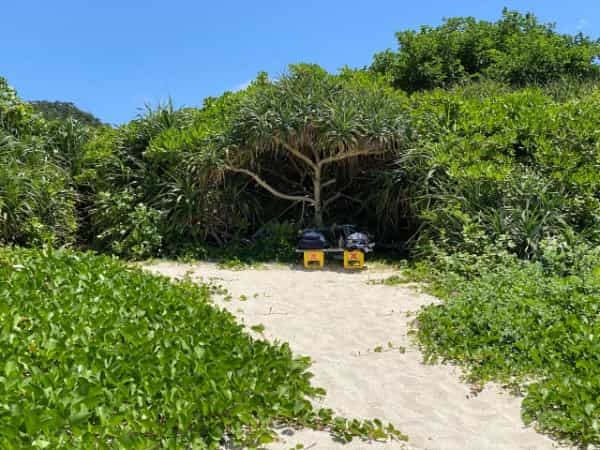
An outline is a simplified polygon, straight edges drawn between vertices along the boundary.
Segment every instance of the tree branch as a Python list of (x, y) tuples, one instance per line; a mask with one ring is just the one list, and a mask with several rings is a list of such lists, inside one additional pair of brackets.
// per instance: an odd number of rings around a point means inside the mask
[(293, 147), (276, 136), (272, 138), (276, 143), (280, 145), (296, 157), (304, 162), (308, 165), (314, 170), (317, 171), (317, 165), (309, 158)]
[(263, 169), (266, 175), (267, 174), (287, 183), (294, 186), (296, 188), (303, 190), (304, 186), (300, 183), (291, 180), (282, 175), (281, 172), (276, 172), (276, 171), (265, 168), (263, 168)]
[(293, 158), (288, 158), (291, 164), (300, 177), (300, 183), (298, 184), (303, 184), (304, 180), (307, 175), (307, 170), (305, 169), (301, 169)]
[(323, 202), (323, 209), (327, 208), (329, 204), (330, 204), (339, 198), (342, 197), (342, 193), (340, 192), (338, 192), (332, 196), (328, 199)]
[(342, 194), (340, 197), (351, 201), (360, 204), (363, 208), (365, 207), (365, 203), (363, 201), (356, 198), (348, 195), (346, 194)]
[(356, 198), (350, 196), (341, 192), (338, 192), (328, 199), (323, 203), (323, 209), (324, 209), (331, 203), (341, 198), (344, 198), (351, 201), (359, 204), (364, 208), (365, 205), (364, 202)]
[(249, 176), (255, 180), (259, 185), (272, 194), (277, 197), (288, 200), (292, 201), (296, 201), (307, 202), (313, 204), (316, 202), (309, 197), (303, 196), (288, 195), (277, 190), (271, 186), (265, 181), (256, 174), (248, 170), (241, 168), (237, 168), (226, 164), (224, 167), (227, 170), (234, 172), (245, 174)]
[(358, 150), (351, 152), (347, 152), (343, 153), (330, 157), (324, 159), (319, 162), (318, 166), (321, 167), (324, 165), (334, 162), (346, 159), (360, 156), (371, 155), (375, 156), (376, 155), (380, 155), (389, 151), (387, 149), (383, 150), (375, 151), (368, 149), (361, 149), (363, 150)]
[(332, 184), (334, 184), (338, 181), (334, 178), (324, 182), (321, 186), (322, 190), (323, 189), (328, 186)]

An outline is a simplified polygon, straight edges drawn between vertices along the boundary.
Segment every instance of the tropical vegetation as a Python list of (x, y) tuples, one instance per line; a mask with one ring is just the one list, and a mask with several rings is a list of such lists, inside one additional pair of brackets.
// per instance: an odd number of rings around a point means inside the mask
[[(109, 442), (130, 439), (168, 444), (197, 441), (209, 446), (229, 435), (243, 441), (260, 440), (280, 418), (314, 426), (338, 423), (321, 417), (303, 399), (319, 393), (307, 382), (305, 363), (293, 358), (285, 347), (250, 341), (226, 315), (206, 304), (206, 292), (127, 270), (117, 262), (74, 251), (83, 249), (134, 259), (162, 256), (225, 257), (236, 260), (288, 259), (298, 228), (353, 222), (375, 234), (380, 244), (410, 259), (413, 274), (425, 277), (445, 302), (420, 312), (416, 334), (428, 359), (449, 359), (464, 365), (471, 380), (501, 380), (524, 395), (523, 418), (543, 431), (581, 445), (600, 444), (600, 334), (598, 329), (600, 212), (600, 42), (588, 36), (560, 34), (553, 25), (540, 23), (534, 15), (505, 10), (496, 22), (451, 17), (438, 26), (398, 32), (398, 48), (377, 53), (369, 67), (329, 73), (316, 65), (296, 64), (276, 79), (262, 73), (245, 89), (206, 99), (200, 108), (175, 108), (170, 102), (147, 109), (132, 121), (113, 128), (61, 107), (27, 103), (0, 77), (0, 242), (3, 246), (0, 312), (6, 325), (2, 338), (7, 382), (0, 404), (9, 405), (9, 395), (25, 395), (34, 422), (26, 424), (18, 411), (2, 408), (7, 426), (0, 434), (6, 444), (34, 445), (26, 436), (66, 447), (99, 434)], [(226, 410), (214, 422), (197, 415), (194, 392), (168, 377), (179, 367), (191, 380), (193, 367), (203, 367), (202, 357), (188, 351), (175, 369), (160, 366), (159, 355), (131, 343), (166, 346), (168, 355), (192, 344), (164, 331), (169, 319), (173, 330), (187, 330), (184, 318), (193, 313), (205, 324), (214, 321), (229, 336), (221, 342), (203, 340), (201, 326), (189, 337), (203, 342), (201, 354), (229, 345), (259, 373), (268, 354), (279, 362), (271, 385), (255, 386), (258, 404), (240, 403), (240, 412)], [(122, 380), (133, 378), (144, 406), (167, 394), (151, 389), (157, 379), (175, 389), (167, 409), (141, 419), (134, 404), (118, 406)], [(110, 362), (129, 351), (132, 360), (100, 368), (87, 352), (99, 335), (95, 324), (105, 324)], [(217, 384), (211, 403), (250, 391), (214, 366), (207, 376)], [(87, 391), (67, 405), (47, 378), (52, 371)], [(133, 339), (120, 321), (125, 314), (156, 330), (153, 340)], [(50, 346), (66, 345), (67, 340), (79, 343), (61, 354), (61, 363), (53, 366), (46, 359)], [(173, 317), (158, 314), (150, 294), (162, 290)], [(382, 427), (344, 423), (353, 434), (372, 435)], [(157, 365), (162, 368), (143, 385), (137, 368)], [(44, 299), (23, 280), (29, 275), (45, 290)], [(85, 397), (98, 374), (106, 373), (87, 402)], [(130, 295), (119, 289), (126, 283), (136, 287)], [(53, 292), (58, 285), (65, 287), (64, 299)], [(91, 313), (106, 316), (89, 325)], [(64, 372), (79, 367), (86, 377)], [(46, 250), (16, 250), (12, 246), (42, 248)], [(182, 423), (170, 421), (181, 410)], [(14, 340), (24, 329), (28, 339)], [(48, 434), (58, 426), (65, 434)]]

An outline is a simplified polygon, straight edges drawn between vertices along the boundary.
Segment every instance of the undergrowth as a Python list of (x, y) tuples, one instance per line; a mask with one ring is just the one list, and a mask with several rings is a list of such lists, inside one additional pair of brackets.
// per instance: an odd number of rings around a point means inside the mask
[(220, 268), (235, 270), (250, 268), (258, 268), (264, 263), (291, 263), (296, 261), (295, 244), (298, 238), (298, 229), (295, 224), (273, 222), (263, 226), (251, 239), (236, 238), (221, 246), (210, 246), (194, 245), (182, 246), (168, 254), (182, 261), (187, 262), (197, 260), (205, 260), (216, 261)]

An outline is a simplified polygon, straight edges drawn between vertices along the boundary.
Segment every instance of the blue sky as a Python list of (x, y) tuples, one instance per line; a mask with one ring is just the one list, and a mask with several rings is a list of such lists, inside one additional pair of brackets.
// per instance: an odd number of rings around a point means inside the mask
[(133, 118), (141, 106), (171, 97), (176, 105), (199, 106), (204, 97), (239, 88), (264, 70), (273, 75), (283, 72), (288, 64), (296, 62), (314, 62), (333, 72), (344, 65), (361, 67), (370, 63), (373, 53), (396, 45), (394, 35), (396, 31), (418, 27), (422, 24), (438, 25), (443, 17), (471, 15), (483, 19), (497, 19), (503, 6), (522, 11), (532, 11), (544, 22), (556, 22), (560, 31), (571, 33), (581, 31), (595, 38), (600, 37), (600, 4), (599, 0), (491, 1), (480, 0), (428, 1), (374, 0), (232, 1), (173, 0), (169, 1), (142, 0), (3, 0), (0, 15), (0, 75), (6, 77), (23, 98), (70, 101), (110, 123), (122, 123)]

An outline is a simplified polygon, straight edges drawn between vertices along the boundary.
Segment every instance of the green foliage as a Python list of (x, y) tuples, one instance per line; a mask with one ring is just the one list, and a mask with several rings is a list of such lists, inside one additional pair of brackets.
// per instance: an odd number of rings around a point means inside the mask
[(77, 225), (75, 213), (75, 193), (66, 184), (66, 173), (55, 163), (47, 159), (45, 152), (31, 147), (3, 134), (0, 129), (0, 243), (5, 244), (10, 243), (26, 245), (39, 245), (43, 244), (60, 245), (73, 241)]
[(221, 265), (226, 268), (238, 268), (263, 262), (293, 262), (297, 256), (294, 252), (299, 231), (296, 225), (289, 223), (272, 222), (265, 225), (255, 233), (252, 240), (235, 240), (229, 243), (222, 248), (215, 248), (209, 251), (209, 255), (219, 260)]
[(436, 293), (446, 297), (443, 304), (426, 307), (419, 315), (418, 337), (425, 351), (426, 359), (433, 361), (440, 358), (460, 363), (467, 368), (469, 378), (480, 381), (495, 380), (511, 384), (525, 393), (522, 410), (525, 423), (534, 422), (538, 429), (581, 445), (600, 444), (600, 411), (597, 407), (600, 402), (600, 327), (597, 318), (600, 311), (600, 258), (597, 250), (581, 247), (564, 246), (553, 240), (543, 245), (545, 256), (543, 262), (527, 263), (505, 253), (488, 250), (486, 256), (450, 255), (440, 259), (434, 280), (437, 286)]
[(46, 147), (53, 152), (55, 156), (62, 166), (69, 171), (71, 175), (77, 175), (81, 170), (84, 157), (85, 157), (84, 148), (88, 141), (93, 137), (96, 130), (84, 125), (72, 118), (69, 118), (63, 121), (56, 121), (48, 123), (46, 131), (47, 136)]
[[(227, 259), (281, 257), (285, 249), (269, 251), (267, 246), (240, 244), (267, 222), (292, 222), (304, 226), (312, 222), (358, 223), (386, 241), (416, 243), (417, 254), (431, 252), (431, 245), (459, 248), (499, 241), (523, 258), (539, 258), (539, 242), (550, 236), (576, 236), (594, 243), (599, 240), (598, 149), (596, 131), (598, 118), (598, 43), (583, 36), (559, 35), (551, 25), (540, 24), (534, 16), (505, 10), (500, 20), (491, 23), (470, 18), (449, 18), (440, 26), (398, 33), (400, 51), (377, 54), (371, 71), (345, 68), (334, 75), (313, 64), (297, 64), (275, 81), (262, 72), (247, 89), (206, 99), (201, 108), (175, 109), (171, 102), (144, 110), (137, 118), (119, 128), (99, 127), (96, 120), (67, 103), (22, 102), (4, 79), (0, 79), (0, 128), (3, 147), (24, 148), (38, 156), (23, 158), (11, 149), (3, 175), (3, 241), (25, 244), (44, 241), (59, 245), (76, 241), (102, 250), (135, 257), (161, 254), (204, 257), (210, 247), (229, 247)], [(392, 87), (415, 91), (439, 87), (450, 88), (406, 96)]]
[[(78, 243), (135, 260), (159, 255), (218, 258), (223, 266), (235, 269), (265, 261), (292, 261), (297, 229), (311, 222), (361, 223), (387, 240), (426, 258), (409, 270), (380, 282), (391, 286), (404, 282), (406, 274), (424, 281), (433, 277), (432, 289), (447, 302), (422, 311), (418, 335), (430, 359), (440, 357), (466, 364), (473, 379), (500, 379), (524, 390), (523, 417), (544, 431), (583, 444), (599, 444), (599, 399), (600, 209), (600, 95), (599, 42), (581, 35), (563, 35), (529, 15), (505, 10), (497, 22), (452, 17), (439, 26), (397, 33), (399, 51), (378, 53), (369, 71), (344, 69), (333, 75), (315, 65), (297, 64), (275, 81), (262, 74), (245, 90), (207, 99), (201, 108), (175, 109), (171, 102), (146, 110), (128, 124), (111, 129), (67, 103), (27, 103), (0, 77), (0, 243), (53, 247)], [(404, 437), (379, 422), (336, 419), (330, 410), (314, 410), (309, 400), (323, 392), (309, 385), (308, 360), (293, 358), (287, 346), (250, 340), (228, 315), (207, 305), (208, 289), (175, 284), (128, 269), (108, 259), (70, 253), (0, 250), (0, 446), (216, 448), (221, 440), (256, 445), (270, 441), (275, 422), (325, 428), (340, 439)]]
[(222, 99), (208, 100), (202, 110), (183, 109), (176, 112), (170, 103), (148, 110), (134, 121), (115, 130), (105, 130), (87, 143), (81, 173), (75, 179), (88, 193), (88, 207), (94, 236), (102, 235), (109, 229), (107, 236), (120, 233), (122, 227), (135, 227), (126, 208), (122, 208), (114, 214), (103, 214), (105, 199), (131, 198), (132, 205), (143, 204), (153, 217), (152, 221), (162, 242), (161, 246), (151, 245), (147, 249), (161, 249), (170, 254), (189, 253), (189, 248), (203, 248), (210, 244), (220, 245), (236, 233), (243, 233), (260, 209), (255, 199), (245, 194), (241, 185), (234, 180), (225, 180), (216, 170), (209, 137), (220, 129), (219, 122), (226, 121), (237, 100), (226, 94)]
[(104, 230), (96, 237), (101, 248), (106, 248), (111, 252), (117, 255), (137, 259), (142, 259), (161, 254), (162, 247), (162, 238), (159, 227), (161, 218), (160, 212), (142, 203), (136, 203), (134, 195), (128, 191), (115, 194), (103, 192), (98, 196), (93, 213), (93, 226), (97, 229)]
[(437, 27), (423, 26), (418, 32), (410, 30), (397, 33), (398, 52), (388, 50), (375, 55), (371, 70), (386, 75), (394, 86), (409, 92), (440, 87), (446, 87), (484, 77), (520, 86), (528, 84), (543, 84), (569, 77), (576, 79), (598, 78), (600, 71), (594, 60), (600, 56), (600, 43), (580, 34), (575, 36), (558, 34), (552, 24), (540, 24), (533, 14), (522, 14), (504, 9), (500, 20), (495, 22), (479, 21), (472, 17), (461, 17), (446, 19), (442, 25)]
[[(220, 252), (222, 259), (244, 260), (290, 259), (293, 239), (276, 237), (246, 244), (245, 239), (265, 224), (280, 218), (305, 221), (303, 204), (315, 192), (314, 204), (320, 198), (317, 209), (337, 203), (341, 206), (357, 201), (344, 193), (344, 189), (354, 177), (368, 175), (373, 167), (380, 166), (389, 160), (404, 133), (402, 111), (405, 100), (382, 81), (368, 73), (345, 70), (339, 75), (332, 75), (315, 66), (299, 65), (277, 81), (269, 81), (263, 73), (244, 91), (207, 99), (201, 109), (174, 110), (170, 103), (147, 111), (132, 122), (117, 129), (97, 132), (84, 146), (84, 156), (79, 160), (75, 180), (84, 192), (91, 231), (100, 249), (109, 249), (123, 255), (149, 256), (147, 252), (175, 255), (202, 256), (210, 246), (226, 247)], [(130, 229), (143, 228), (154, 234), (147, 226), (132, 224), (131, 210), (141, 203), (150, 211), (155, 211), (153, 222), (161, 241), (160, 245), (144, 245), (143, 251), (130, 249), (140, 240), (158, 242), (142, 236), (129, 240)], [(237, 169), (251, 171), (279, 191), (293, 190), (293, 197), (300, 200), (291, 206), (276, 196), (275, 200), (244, 173), (236, 173)], [(286, 146), (296, 146), (307, 160), (314, 157), (313, 148), (320, 154), (309, 166), (302, 159), (288, 158)], [(329, 158), (345, 163), (318, 165)], [(352, 151), (362, 151), (360, 166)]]
[(322, 159), (358, 148), (386, 149), (384, 145), (389, 146), (388, 150), (395, 149), (404, 137), (405, 124), (403, 120), (403, 96), (394, 92), (379, 78), (346, 69), (340, 75), (333, 75), (316, 65), (299, 64), (290, 66), (290, 72), (274, 81), (260, 80), (242, 104), (240, 115), (233, 123), (232, 150), (242, 146), (245, 152), (257, 154), (261, 152), (276, 151), (285, 152), (284, 146), (276, 144), (279, 140), (305, 153), (305, 147), (313, 148)]
[(353, 178), (369, 175), (369, 169), (391, 159), (401, 151), (406, 140), (405, 97), (390, 88), (381, 78), (365, 72), (345, 69), (338, 75), (331, 75), (317, 65), (300, 64), (290, 66), (290, 71), (273, 81), (259, 78), (241, 105), (238, 116), (223, 135), (221, 144), (223, 167), (226, 171), (247, 176), (276, 198), (294, 202), (303, 208), (307, 206), (314, 212), (314, 224), (322, 227), (324, 216), (339, 199), (353, 200), (345, 191)]
[(176, 283), (126, 266), (109, 258), (67, 251), (0, 249), (0, 381), (0, 447), (5, 448), (45, 447), (56, 448), (216, 448), (225, 441), (253, 447), (273, 440), (272, 426), (283, 423), (327, 429), (341, 439), (402, 437), (401, 433), (376, 421), (352, 421), (332, 416), (331, 410), (315, 410), (309, 400), (325, 392), (310, 385), (309, 359), (294, 357), (288, 345), (251, 339), (230, 314), (209, 304), (209, 286), (196, 286), (189, 282)]
[(8, 83), (4, 78), (0, 76), (0, 129), (17, 138), (28, 135), (36, 131), (40, 126), (40, 122), (33, 113), (32, 107), (19, 99), (16, 92)]
[[(599, 46), (586, 37), (556, 34), (552, 26), (540, 24), (534, 16), (504, 10), (501, 20), (492, 23), (468, 18), (447, 19), (440, 27), (399, 33), (400, 51), (376, 56), (375, 72), (347, 69), (332, 75), (316, 65), (297, 64), (275, 81), (262, 74), (245, 90), (206, 99), (202, 107), (175, 109), (171, 102), (147, 109), (134, 120), (116, 129), (87, 127), (72, 118), (45, 121), (2, 80), (0, 118), (3, 130), (23, 145), (46, 153), (48, 164), (55, 166), (53, 191), (73, 193), (69, 214), (79, 225), (78, 240), (104, 250), (135, 257), (163, 254), (204, 258), (211, 247), (220, 248), (224, 260), (281, 259), (286, 248), (276, 243), (244, 243), (264, 223), (355, 222), (377, 233), (378, 238), (396, 243), (408, 240), (417, 255), (431, 253), (432, 245), (475, 252), (494, 241), (527, 260), (540, 257), (539, 242), (551, 236), (576, 236), (594, 243), (600, 239), (597, 123), (600, 100), (594, 60)], [(73, 241), (74, 227), (69, 237), (37, 213), (27, 214), (31, 219), (15, 221), (4, 241), (28, 243), (27, 235), (41, 223), (57, 243)], [(437, 90), (406, 96), (388, 86), (392, 76), (395, 86), (409, 83), (408, 91), (448, 85), (452, 90)], [(41, 178), (40, 173), (27, 173), (26, 177)], [(514, 86), (541, 85), (514, 90)]]
[(48, 121), (34, 111), (31, 105), (22, 101), (4, 79), (0, 79), (0, 242), (27, 245), (45, 243), (53, 245), (69, 244), (75, 241), (78, 225), (84, 214), (80, 208), (82, 199), (73, 183), (72, 176), (79, 174), (84, 154), (85, 143), (95, 134), (93, 130), (71, 118), (61, 121)]
[(203, 147), (207, 147), (211, 138), (227, 130), (235, 118), (247, 91), (241, 91), (236, 93), (226, 92), (217, 98), (209, 97), (204, 100), (202, 108), (197, 110), (186, 110), (189, 118), (186, 126), (168, 127), (151, 141), (146, 155), (154, 159), (167, 158), (178, 155), (198, 153), (197, 157), (209, 162), (213, 155), (208, 151), (200, 152)]
[(562, 104), (533, 89), (497, 94), (489, 91), (483, 98), (469, 89), (469, 96), (463, 96), (461, 90), (454, 92), (437, 91), (413, 96), (412, 123), (417, 137), (415, 148), (398, 161), (396, 168), (389, 173), (390, 182), (377, 195), (387, 206), (397, 196), (407, 197), (409, 207), (403, 210), (421, 224), (417, 248), (423, 252), (429, 252), (432, 244), (454, 251), (463, 249), (476, 254), (490, 242), (501, 243), (508, 249), (527, 259), (534, 259), (540, 256), (539, 243), (546, 237), (579, 235), (595, 243), (598, 237), (599, 179), (595, 168), (600, 161), (600, 148), (596, 138), (600, 97), (597, 90), (584, 98), (573, 98)]
[(26, 245), (44, 244), (61, 245), (73, 241), (76, 229), (75, 192), (68, 184), (68, 174), (64, 169), (62, 164), (63, 160), (54, 153), (55, 148), (50, 144), (51, 132), (44, 121), (40, 119), (34, 114), (30, 106), (22, 102), (4, 80), (0, 77), (0, 243), (14, 243)]
[(103, 125), (101, 121), (90, 113), (81, 110), (74, 104), (70, 102), (50, 101), (40, 100), (29, 102), (35, 111), (41, 113), (48, 121), (68, 121), (69, 119), (73, 119), (84, 125), (94, 127), (99, 127)]

